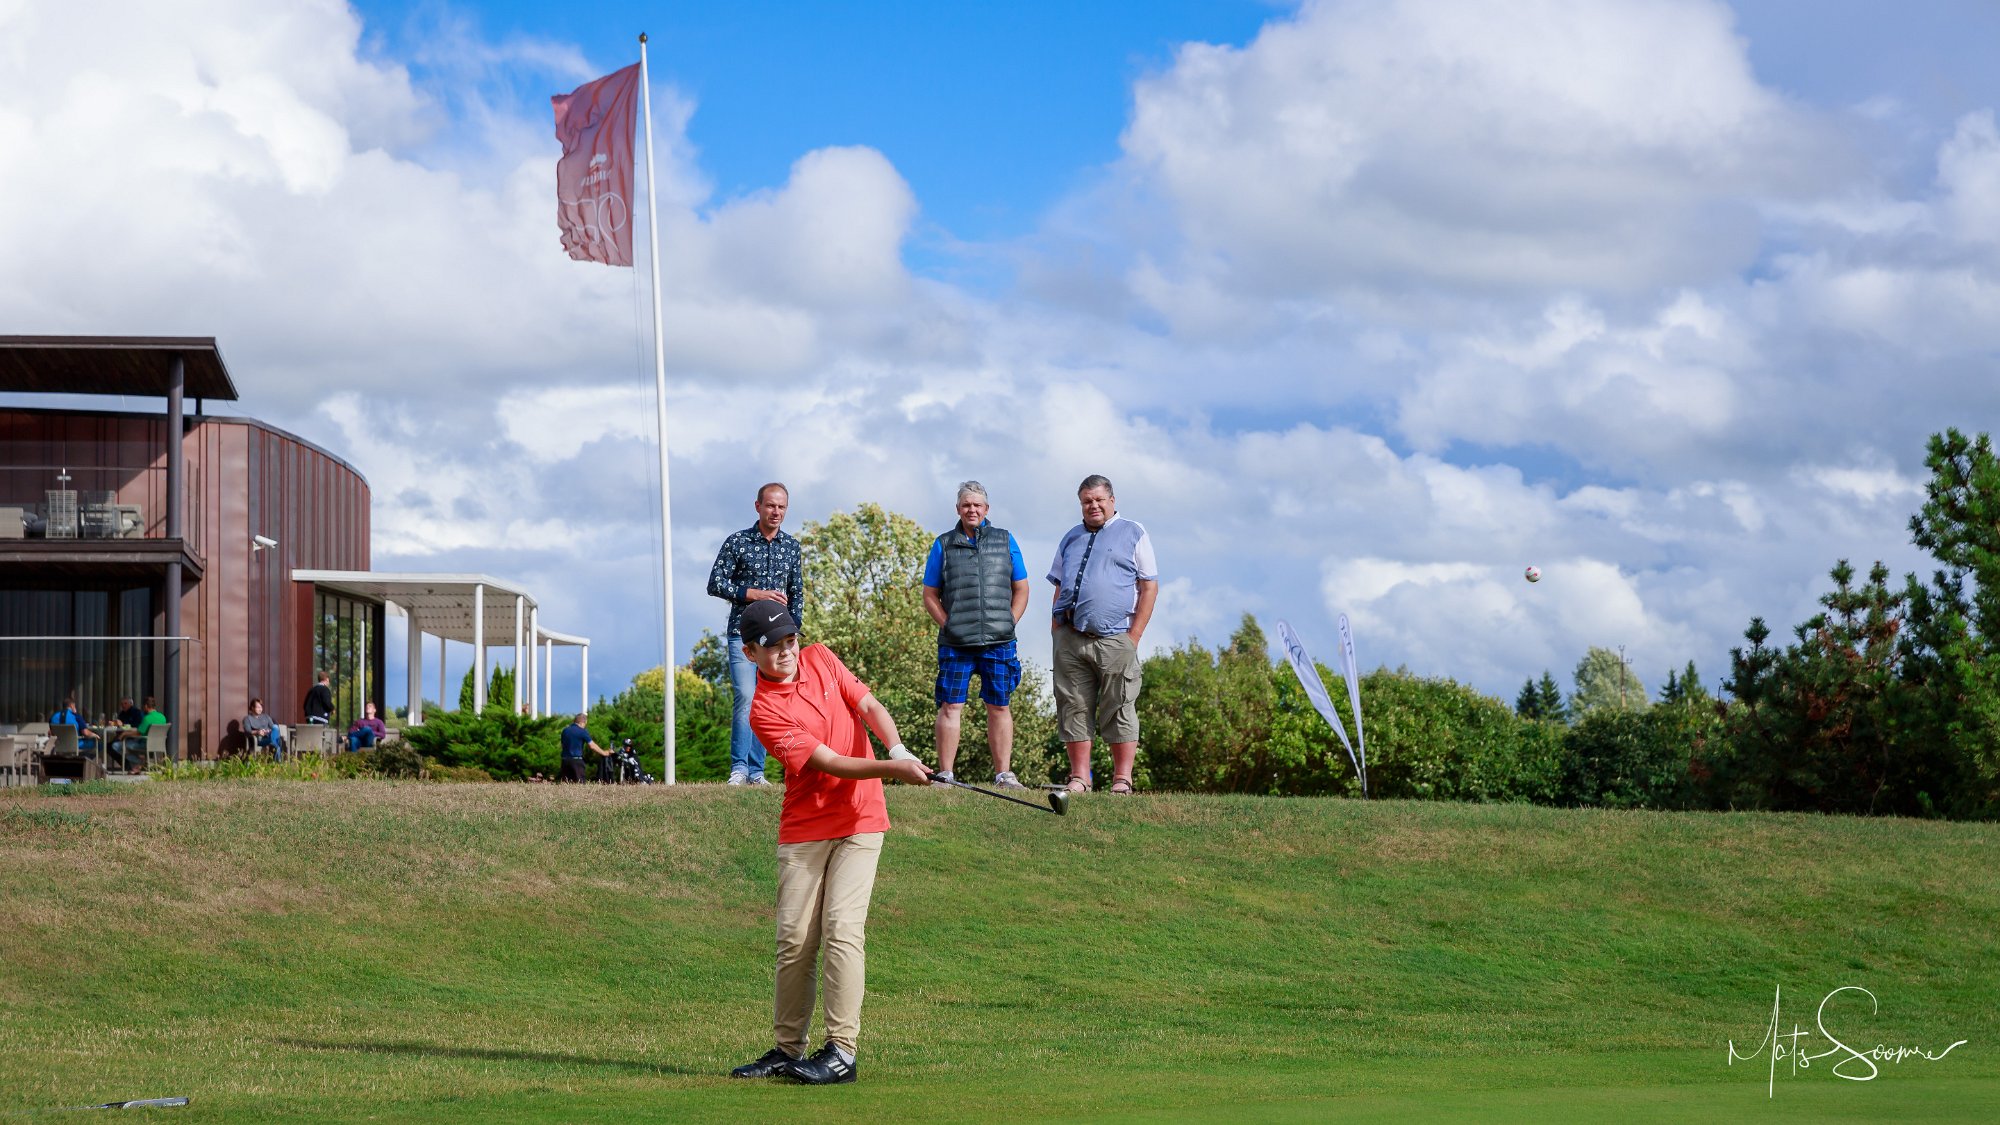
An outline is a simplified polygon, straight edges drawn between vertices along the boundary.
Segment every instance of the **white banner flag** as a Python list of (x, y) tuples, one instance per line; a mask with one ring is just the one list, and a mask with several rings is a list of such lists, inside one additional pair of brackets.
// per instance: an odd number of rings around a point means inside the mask
[(1365, 776), (1353, 745), (1349, 740), (1334, 704), (1318, 674), (1317, 668), (1294, 631), (1287, 622), (1280, 619), (1277, 623), (1278, 635), (1285, 649), (1287, 660), (1311, 702), (1328, 723), (1348, 753), (1357, 773), (1357, 778), (1363, 779), (1365, 796)]
[(1347, 686), (1351, 708), (1356, 728), (1355, 737), (1360, 759), (1360, 766), (1365, 794), (1366, 786), (1366, 771), (1365, 736), (1363, 726), (1357, 661), (1349, 619), (1345, 613), (1338, 615), (1337, 622), (1341, 645), (1342, 674)]

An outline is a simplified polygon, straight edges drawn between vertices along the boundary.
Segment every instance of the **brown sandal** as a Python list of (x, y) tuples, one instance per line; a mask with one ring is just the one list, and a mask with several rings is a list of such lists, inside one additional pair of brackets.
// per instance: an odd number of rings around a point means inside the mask
[(1092, 787), (1088, 778), (1077, 775), (1070, 775), (1066, 785), (1067, 791), (1074, 793), (1087, 793), (1091, 791)]
[(1117, 795), (1134, 795), (1136, 791), (1130, 778), (1115, 778), (1108, 792)]

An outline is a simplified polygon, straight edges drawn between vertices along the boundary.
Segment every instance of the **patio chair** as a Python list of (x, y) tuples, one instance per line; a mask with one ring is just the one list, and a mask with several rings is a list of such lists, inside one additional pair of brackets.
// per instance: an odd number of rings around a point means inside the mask
[(81, 757), (78, 727), (65, 723), (52, 725), (50, 732), (53, 740), (45, 747), (45, 757)]
[(335, 733), (329, 724), (300, 724), (293, 728), (293, 737), (289, 743), (291, 753), (296, 756), (310, 753), (326, 756), (331, 752)]
[(0, 736), (0, 777), (8, 788), (20, 784), (25, 775), (33, 785), (35, 752), (33, 739), (12, 735)]
[(171, 728), (171, 723), (161, 723), (149, 728), (146, 733), (145, 758), (146, 769), (150, 770), (156, 762), (164, 762), (171, 756), (168, 741)]

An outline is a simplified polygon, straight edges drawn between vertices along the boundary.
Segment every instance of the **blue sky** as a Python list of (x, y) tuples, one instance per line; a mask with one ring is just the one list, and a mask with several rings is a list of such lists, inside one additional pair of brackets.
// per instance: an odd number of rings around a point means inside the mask
[[(1189, 40), (1238, 43), (1248, 40), (1276, 8), (1253, 0), (1107, 0), (1095, 3), (968, 4), (907, 2), (829, 3), (782, 3), (569, 6), (507, 2), (449, 6), (370, 2), (357, 5), (388, 55), (417, 54), (443, 21), (469, 21), (484, 37), (503, 42), (528, 39), (572, 44), (592, 63), (608, 71), (637, 60), (636, 33), (648, 33), (655, 80), (679, 88), (699, 104), (688, 133), (721, 197), (780, 185), (798, 154), (829, 145), (866, 144), (882, 151), (913, 186), (938, 237), (981, 240), (1022, 235), (1062, 196), (1118, 155), (1117, 138), (1129, 109), (1131, 80), (1169, 64), (1175, 47)], [(546, 94), (518, 72), (494, 76), (497, 93), (527, 113), (545, 104)], [(420, 82), (448, 82), (455, 76), (419, 64), (412, 72)]]
[[(955, 482), (977, 476), (1030, 554), (1048, 551), (1074, 516), (1074, 481), (1103, 471), (1157, 542), (1166, 582), (1149, 648), (1222, 641), (1244, 613), (1292, 621), (1309, 645), (1330, 650), (1334, 614), (1353, 616), (1361, 657), (1510, 694), (1547, 668), (1563, 679), (1589, 645), (1625, 646), (1649, 684), (1693, 658), (1713, 684), (1751, 615), (1787, 625), (1808, 616), (1836, 558), (1923, 569), (1904, 527), (1921, 494), (1924, 437), (2000, 415), (2000, 70), (1989, 63), (2000, 15), (1992, 4), (1681, 0), (1361, 0), (970, 5), (375, 3), (188, 0), (141, 9), (91, 2), (0, 9), (1, 328), (13, 332), (216, 335), (252, 413), (340, 452), (365, 472), (375, 493), (377, 569), (495, 572), (539, 591), (552, 628), (593, 637), (593, 680), (609, 688), (656, 661), (651, 384), (642, 273), (567, 261), (556, 244), (549, 96), (632, 61), (639, 29), (653, 35), (681, 654), (723, 611), (702, 589), (708, 559), (767, 478), (794, 486), (794, 525), (874, 500), (943, 529)], [(777, 421), (791, 439), (766, 449), (739, 438), (746, 417)]]

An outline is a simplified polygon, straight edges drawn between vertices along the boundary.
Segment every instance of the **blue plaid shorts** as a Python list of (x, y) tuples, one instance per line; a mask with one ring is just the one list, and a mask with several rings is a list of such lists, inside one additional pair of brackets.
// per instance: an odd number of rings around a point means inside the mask
[(988, 705), (1006, 707), (1023, 674), (1015, 642), (1011, 640), (1000, 644), (981, 648), (960, 648), (940, 643), (938, 650), (938, 672), (933, 695), (938, 704), (961, 704), (967, 702), (971, 677), (976, 670), (981, 680), (980, 699)]

